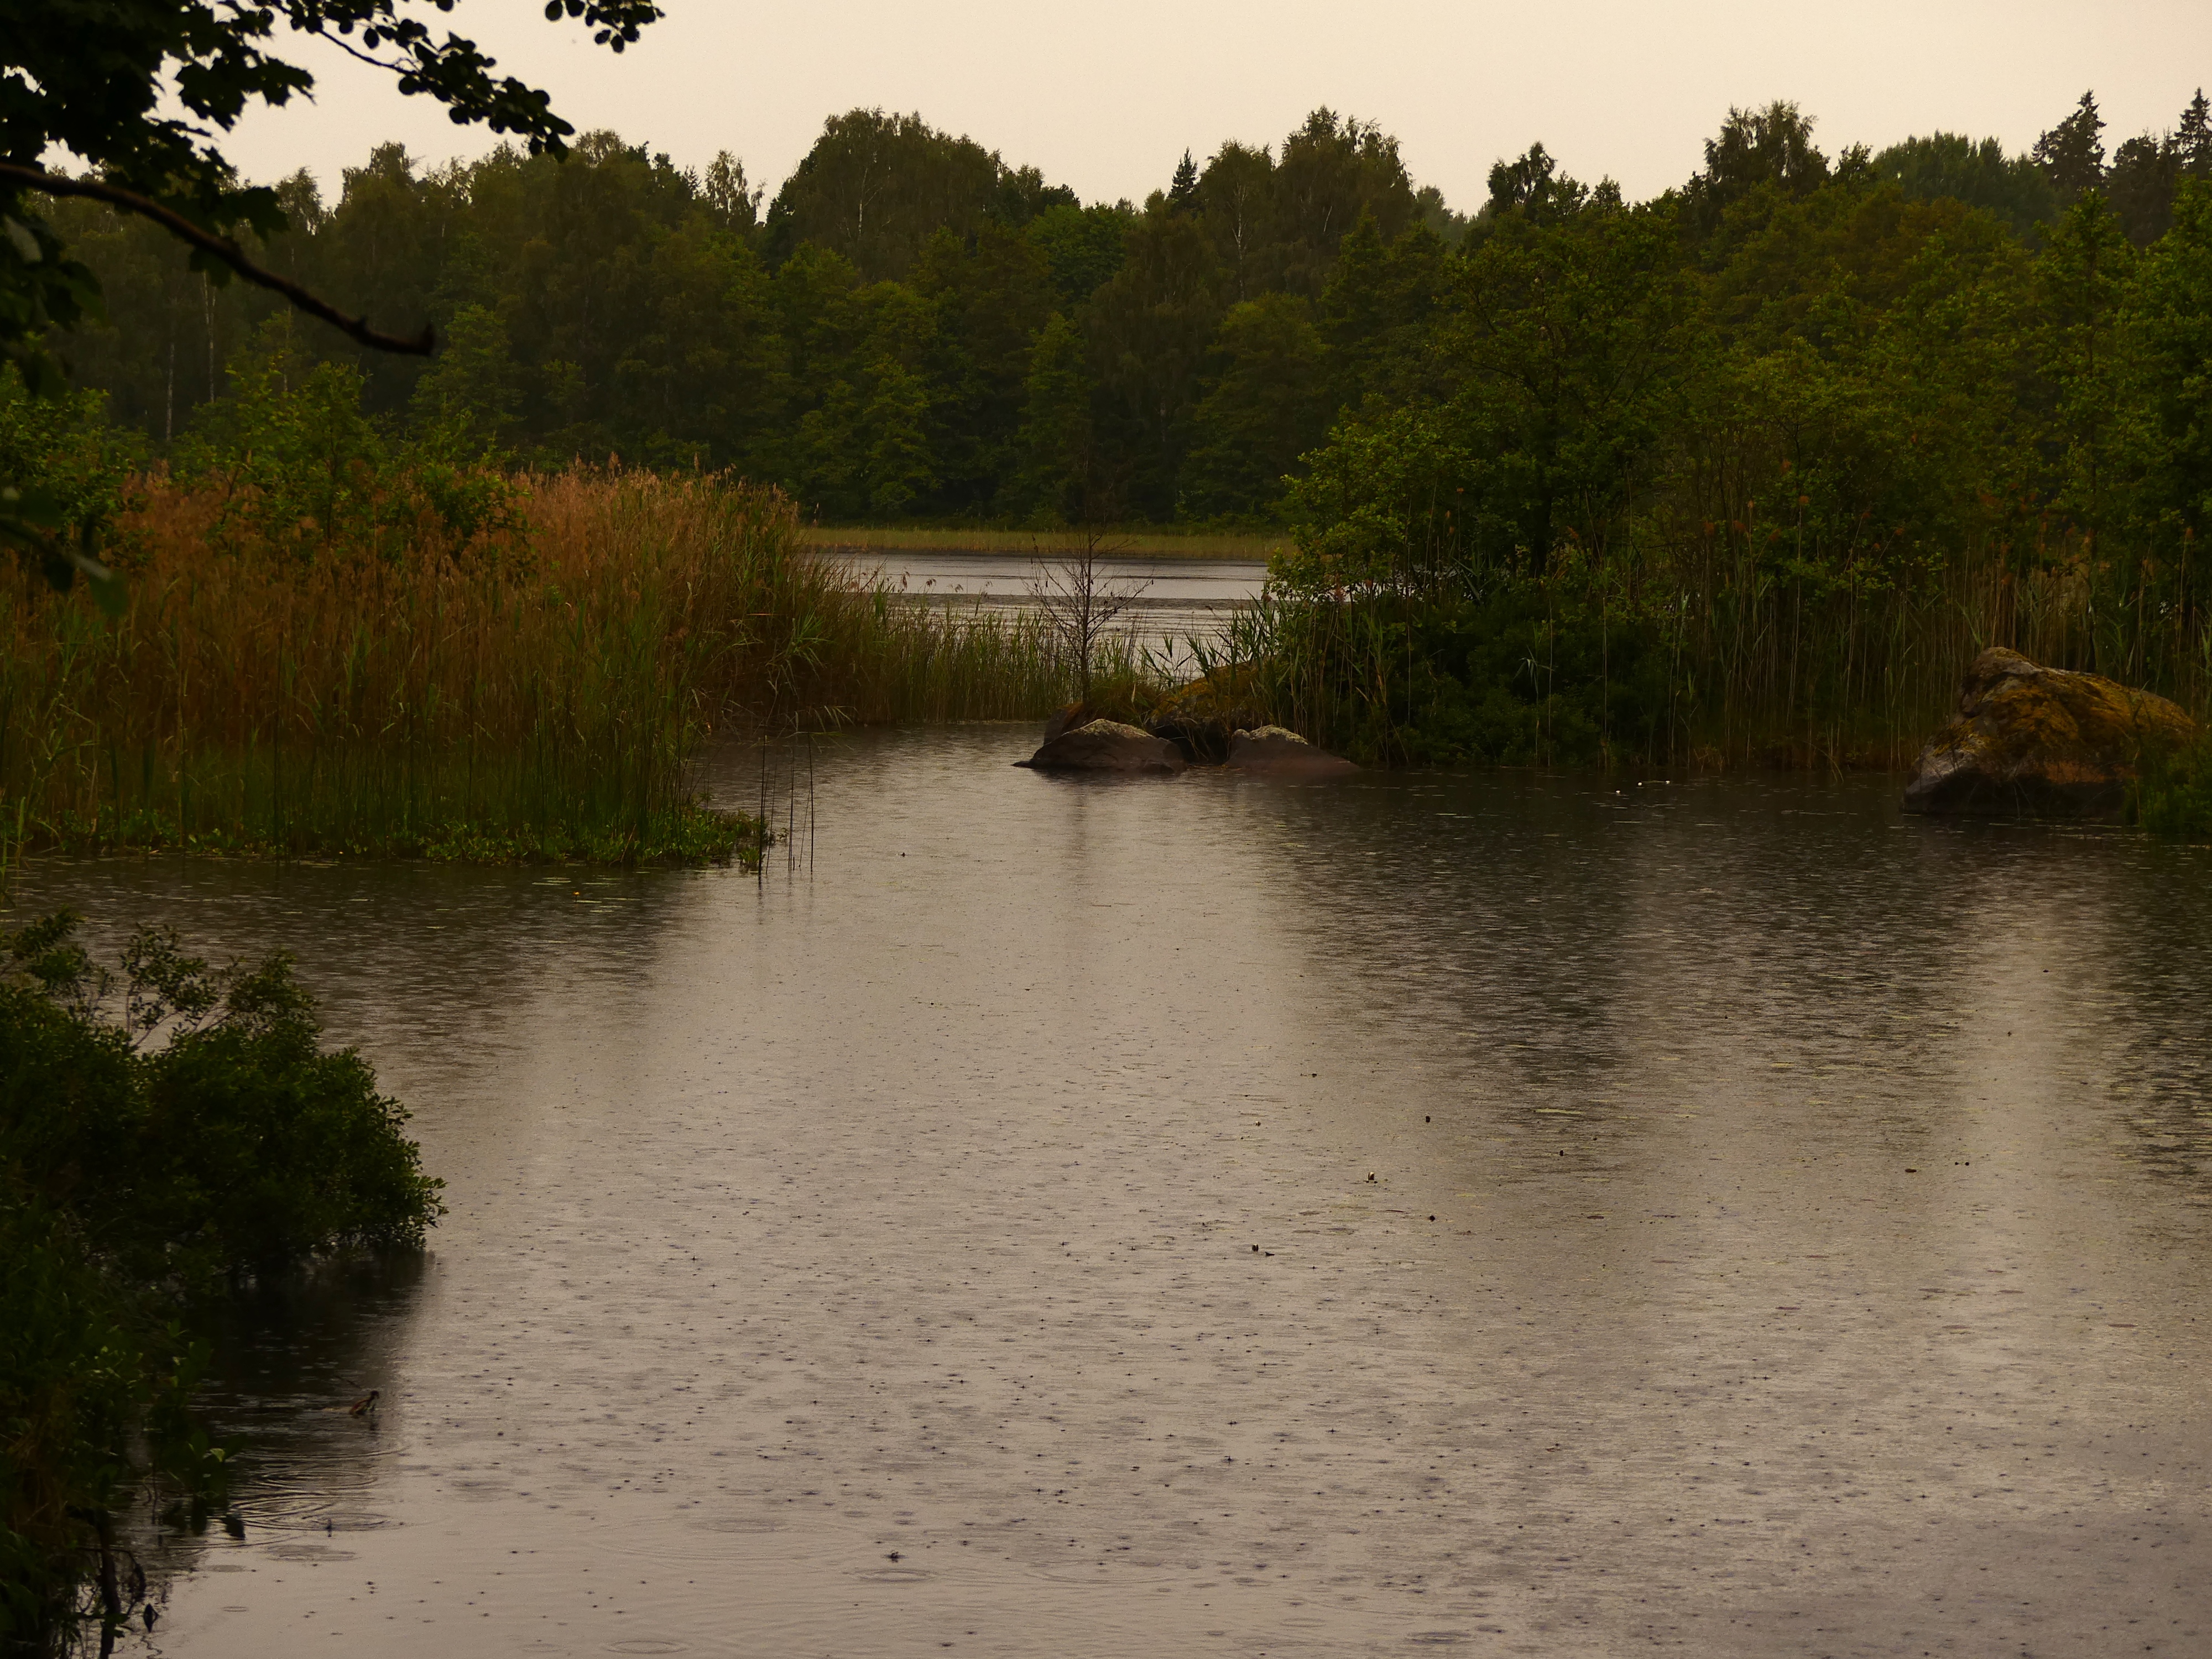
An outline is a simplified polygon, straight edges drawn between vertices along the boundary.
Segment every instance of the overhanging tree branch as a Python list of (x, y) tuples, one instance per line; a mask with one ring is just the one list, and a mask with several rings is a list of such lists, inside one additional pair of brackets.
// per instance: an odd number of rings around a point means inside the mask
[(0, 161), (0, 183), (17, 185), (48, 194), (93, 199), (154, 221), (180, 240), (221, 261), (245, 280), (280, 295), (295, 307), (325, 321), (365, 347), (398, 354), (429, 356), (436, 346), (434, 331), (427, 325), (419, 336), (410, 338), (386, 334), (371, 327), (364, 319), (349, 316), (302, 286), (253, 262), (233, 240), (210, 232), (150, 198), (96, 180), (71, 179), (16, 163)]

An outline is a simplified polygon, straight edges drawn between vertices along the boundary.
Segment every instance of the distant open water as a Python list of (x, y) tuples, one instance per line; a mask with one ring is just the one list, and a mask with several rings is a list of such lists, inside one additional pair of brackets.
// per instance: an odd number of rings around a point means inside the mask
[[(1101, 580), (1121, 585), (1136, 594), (1115, 630), (1148, 648), (1178, 671), (1194, 670), (1198, 657), (1190, 642), (1194, 639), (1213, 647), (1233, 614), (1257, 599), (1267, 574), (1263, 561), (1115, 558), (1100, 558), (1094, 566)], [(981, 552), (884, 553), (850, 557), (855, 571), (880, 574), (899, 592), (933, 604), (1032, 608), (1036, 603), (1032, 586), (1040, 574), (1038, 561), (1027, 556)]]

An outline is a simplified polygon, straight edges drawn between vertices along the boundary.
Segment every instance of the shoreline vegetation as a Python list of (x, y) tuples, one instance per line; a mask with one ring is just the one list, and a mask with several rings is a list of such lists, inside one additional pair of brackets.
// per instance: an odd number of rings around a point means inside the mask
[(0, 586), (0, 856), (36, 848), (672, 864), (758, 860), (763, 826), (692, 793), (692, 764), (714, 734), (769, 735), (854, 723), (1041, 714), (1062, 697), (1067, 677), (1039, 619), (1002, 611), (912, 606), (802, 542), (793, 506), (777, 490), (714, 475), (580, 468), (550, 476), (509, 471), (427, 442), (392, 444), (359, 417), (357, 385), (343, 368), (326, 365), (287, 384), (282, 364), (239, 393), (233, 430), (167, 465), (143, 472), (88, 396), (58, 407), (0, 392), (0, 441), (37, 440), (51, 472), (74, 484), (80, 514), (106, 525), (103, 549), (129, 597), (112, 617), (83, 589), (58, 594), (27, 570)]
[[(1268, 559), (1267, 597), (1193, 653), (1234, 676), (1239, 706), (1369, 764), (1902, 767), (1951, 708), (1964, 666), (1990, 644), (2157, 692), (2201, 714), (2212, 699), (2212, 442), (2201, 367), (2212, 334), (2212, 104), (2198, 94), (2170, 131), (2106, 146), (2089, 95), (2023, 155), (1942, 132), (1828, 155), (1795, 105), (1730, 110), (1684, 185), (1642, 203), (1571, 176), (1540, 143), (1497, 164), (1472, 215), (1414, 184), (1386, 132), (1322, 109), (1273, 147), (1228, 143), (1139, 204), (1093, 204), (913, 116), (839, 115), (771, 202), (727, 156), (701, 174), (600, 133), (558, 161), (513, 150), (431, 169), (384, 145), (328, 204), (304, 174), (277, 192), (292, 228), (267, 254), (362, 315), (428, 317), (443, 344), (429, 361), (380, 356), (297, 320), (270, 295), (183, 276), (157, 228), (76, 199), (51, 210), (105, 283), (116, 323), (68, 334), (84, 391), (59, 405), (0, 389), (0, 460), (67, 495), (131, 586), (124, 617), (19, 591), (0, 623), (0, 833), (27, 842), (635, 860), (757, 856), (762, 828), (691, 799), (688, 766), (708, 737), (884, 721), (1038, 716), (1085, 679), (1047, 623), (1016, 606), (911, 606), (850, 567), (856, 556), (933, 550)], [(1164, 665), (1130, 644), (1085, 697), (1132, 718), (1172, 694)], [(2181, 756), (2146, 784), (2145, 823), (2191, 820), (2205, 769)], [(886, 210), (848, 211), (863, 179)]]
[(210, 1357), (202, 1316), (250, 1279), (278, 1278), (337, 1253), (418, 1250), (445, 1207), (404, 1129), (407, 1115), (356, 1051), (325, 1048), (313, 1000), (283, 955), (224, 971), (186, 954), (173, 932), (143, 927), (127, 941), (113, 970), (96, 965), (75, 937), (81, 919), (64, 910), (0, 935), (0, 1393), (6, 1436), (0, 1446), (0, 1650), (15, 1656), (89, 1652), (92, 1630), (106, 1654), (154, 1586), (116, 1524), (138, 1502), (168, 1527), (198, 1532), (227, 1508), (235, 1447), (214, 1440), (191, 1407)]
[[(690, 793), (692, 768), (706, 742), (868, 724), (1040, 717), (1073, 697), (1079, 671), (1045, 617), (1021, 608), (909, 604), (878, 577), (854, 574), (779, 490), (719, 476), (586, 467), (542, 476), (381, 443), (363, 426), (343, 466), (286, 455), (286, 432), (323, 428), (354, 392), (340, 368), (267, 396), (248, 447), (140, 473), (97, 465), (113, 437), (85, 398), (51, 439), (106, 501), (107, 553), (130, 593), (120, 616), (23, 577), (0, 603), (0, 856), (39, 850), (679, 865), (759, 860), (760, 822)], [(1362, 586), (1344, 582), (1323, 524), (1272, 560), (1268, 591), (1215, 641), (1191, 641), (1218, 705), (1376, 764), (1453, 763), (1474, 751), (1495, 763), (1684, 768), (1905, 766), (1950, 707), (1959, 661), (2005, 633), (2043, 660), (2092, 654), (2099, 592), (2078, 559), (2023, 574), (2003, 558), (1960, 559), (1922, 586), (1759, 582), (1750, 531), (1684, 538), (1673, 561), (1561, 556), (1541, 575), (1416, 560)], [(1100, 641), (1088, 702), (1099, 714), (1142, 725), (1182, 691), (1158, 660), (1115, 637)], [(2137, 803), (2137, 821), (2172, 836), (2205, 833), (2204, 756), (2155, 757)]]

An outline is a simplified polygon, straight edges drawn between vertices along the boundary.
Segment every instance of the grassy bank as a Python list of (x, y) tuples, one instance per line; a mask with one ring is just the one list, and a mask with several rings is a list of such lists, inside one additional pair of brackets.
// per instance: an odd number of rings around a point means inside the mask
[[(110, 618), (82, 592), (56, 595), (28, 571), (0, 583), (0, 823), (10, 845), (447, 858), (693, 862), (754, 855), (759, 827), (691, 793), (691, 763), (712, 736), (861, 722), (1034, 715), (1062, 698), (1068, 675), (1035, 618), (905, 605), (807, 547), (780, 494), (714, 477), (586, 471), (550, 477), (431, 476), (393, 472), (374, 498), (337, 504), (334, 533), (221, 477), (140, 479), (121, 492), (108, 544), (130, 586), (127, 610)], [(432, 488), (479, 492), (466, 514), (427, 498)]]

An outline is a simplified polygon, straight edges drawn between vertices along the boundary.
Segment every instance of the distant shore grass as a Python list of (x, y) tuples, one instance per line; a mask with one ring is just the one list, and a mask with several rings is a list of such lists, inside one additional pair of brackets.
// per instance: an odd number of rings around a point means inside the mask
[[(1011, 555), (1056, 555), (1082, 551), (1085, 541), (1082, 532), (1064, 531), (1037, 532), (927, 527), (849, 527), (806, 524), (797, 532), (802, 544), (815, 550), (843, 552), (979, 552)], [(1239, 532), (1188, 533), (1147, 526), (1101, 532), (1097, 544), (1099, 553), (1118, 557), (1263, 561), (1288, 541), (1285, 537)]]

